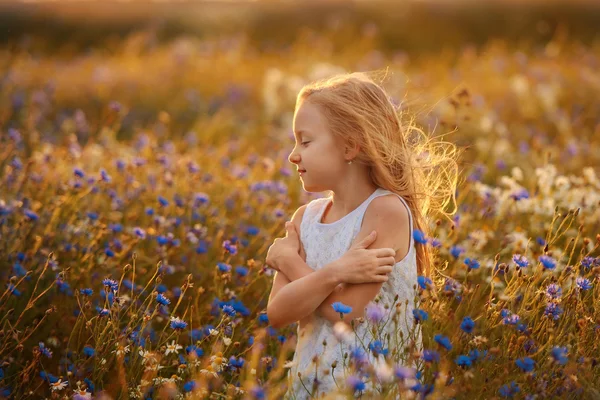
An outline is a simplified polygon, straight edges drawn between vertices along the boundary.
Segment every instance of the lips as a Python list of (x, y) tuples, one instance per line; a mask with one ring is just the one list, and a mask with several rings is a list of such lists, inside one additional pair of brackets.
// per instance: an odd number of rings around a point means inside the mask
[(298, 169), (298, 171), (297, 169), (298, 173), (303, 173), (307, 171), (304, 169)]

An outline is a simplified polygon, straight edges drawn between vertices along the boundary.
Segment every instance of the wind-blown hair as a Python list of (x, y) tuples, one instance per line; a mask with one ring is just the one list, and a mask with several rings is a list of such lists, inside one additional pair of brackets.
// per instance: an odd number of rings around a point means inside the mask
[[(296, 109), (305, 100), (317, 106), (324, 115), (335, 140), (352, 147), (358, 144), (360, 150), (354, 162), (369, 166), (369, 175), (375, 185), (398, 194), (405, 199), (412, 212), (414, 228), (419, 230), (429, 237), (430, 231), (428, 222), (435, 213), (448, 219), (456, 213), (456, 192), (458, 177), (458, 163), (459, 151), (454, 144), (428, 137), (414, 122), (414, 117), (405, 123), (401, 122), (403, 115), (399, 113), (384, 89), (363, 73), (352, 73), (339, 75), (310, 83), (303, 87), (297, 96)], [(417, 268), (420, 275), (430, 276), (434, 261), (430, 245), (415, 242), (417, 254)], [(446, 209), (451, 200), (455, 206), (449, 213)]]

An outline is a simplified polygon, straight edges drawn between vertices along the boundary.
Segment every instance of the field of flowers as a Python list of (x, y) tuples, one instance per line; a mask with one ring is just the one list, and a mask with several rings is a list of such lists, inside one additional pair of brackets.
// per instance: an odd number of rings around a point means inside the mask
[[(333, 47), (331, 36), (345, 27), (337, 24), (331, 31), (303, 33), (287, 49), (255, 49), (244, 35), (200, 39), (185, 35), (167, 43), (157, 43), (150, 31), (137, 31), (105, 51), (94, 50), (70, 59), (13, 49), (1, 51), (0, 110), (0, 370), (0, 398), (238, 398), (277, 399), (286, 391), (285, 378), (295, 345), (296, 325), (276, 330), (269, 325), (266, 307), (274, 272), (263, 263), (272, 240), (284, 235), (284, 224), (298, 207), (319, 195), (304, 192), (288, 156), (294, 145), (291, 123), (295, 95), (305, 82), (345, 71), (381, 70), (383, 84), (407, 116), (414, 115), (425, 130), (467, 149), (461, 162), (462, 178), (457, 192), (458, 210), (451, 221), (431, 216), (430, 233), (414, 232), (419, 246), (432, 246), (436, 259), (434, 275), (413, 282), (420, 288), (414, 315), (403, 315), (402, 304), (386, 309), (374, 303), (367, 316), (374, 325), (414, 317), (423, 333), (423, 352), (402, 337), (402, 351), (389, 352), (386, 340), (353, 350), (346, 359), (354, 372), (339, 388), (349, 398), (361, 396), (361, 374), (382, 384), (378, 398), (549, 398), (600, 398), (600, 177), (600, 45), (589, 46), (559, 35), (545, 46), (516, 46), (492, 40), (482, 48), (468, 47), (421, 55), (377, 49), (377, 25), (368, 25), (343, 48)], [(390, 364), (376, 368), (363, 365), (364, 352), (383, 353)]]

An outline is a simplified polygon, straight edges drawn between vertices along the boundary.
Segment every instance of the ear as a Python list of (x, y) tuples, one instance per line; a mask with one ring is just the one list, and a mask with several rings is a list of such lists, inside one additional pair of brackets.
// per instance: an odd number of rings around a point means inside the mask
[(360, 146), (352, 141), (348, 141), (345, 146), (345, 160), (347, 161), (355, 159), (358, 154), (360, 151)]

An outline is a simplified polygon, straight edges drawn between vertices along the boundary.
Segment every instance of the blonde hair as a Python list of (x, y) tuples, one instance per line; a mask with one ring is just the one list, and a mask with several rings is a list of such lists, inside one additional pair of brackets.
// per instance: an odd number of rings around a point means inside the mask
[[(448, 219), (456, 213), (456, 190), (458, 178), (458, 149), (454, 144), (430, 138), (414, 124), (414, 118), (403, 124), (401, 118), (384, 89), (363, 73), (352, 73), (339, 75), (307, 84), (300, 91), (297, 97), (296, 108), (303, 101), (308, 99), (311, 104), (317, 105), (326, 118), (328, 126), (336, 139), (351, 146), (359, 145), (360, 151), (354, 161), (369, 167), (369, 175), (375, 185), (401, 195), (410, 207), (413, 218), (413, 228), (422, 231), (428, 238), (430, 233), (428, 221), (432, 214), (437, 213)], [(433, 255), (429, 246), (415, 242), (417, 253), (417, 268), (420, 275), (430, 276), (433, 263)], [(455, 205), (454, 210), (447, 212), (446, 208), (452, 199)]]

